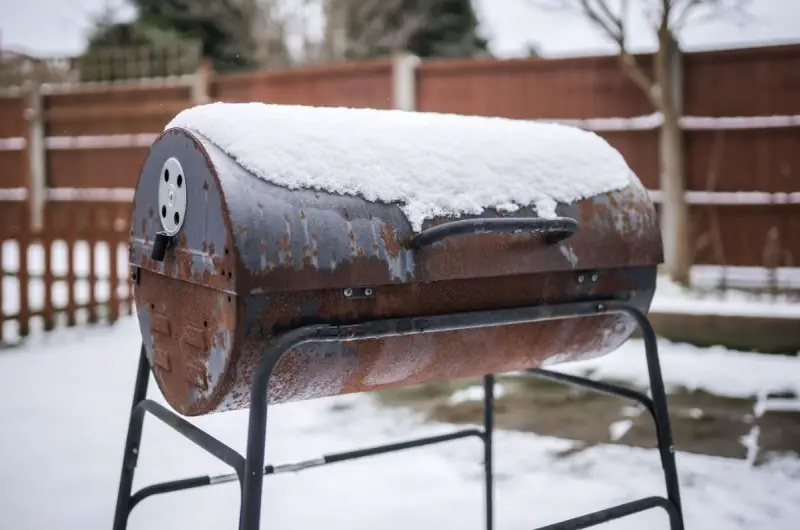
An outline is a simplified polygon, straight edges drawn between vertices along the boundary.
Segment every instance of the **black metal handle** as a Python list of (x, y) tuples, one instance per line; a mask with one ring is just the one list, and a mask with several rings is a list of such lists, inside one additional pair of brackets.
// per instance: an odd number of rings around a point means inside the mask
[(559, 242), (573, 235), (579, 229), (576, 219), (565, 217), (556, 218), (477, 218), (465, 219), (449, 222), (424, 230), (412, 239), (411, 246), (418, 249), (430, 245), (447, 238), (461, 235), (472, 234), (513, 233), (524, 232), (545, 233), (547, 243), (552, 244)]
[(175, 242), (175, 236), (167, 234), (168, 233), (162, 231), (157, 233), (153, 245), (151, 255), (151, 259), (160, 262), (164, 260), (167, 250), (173, 246)]

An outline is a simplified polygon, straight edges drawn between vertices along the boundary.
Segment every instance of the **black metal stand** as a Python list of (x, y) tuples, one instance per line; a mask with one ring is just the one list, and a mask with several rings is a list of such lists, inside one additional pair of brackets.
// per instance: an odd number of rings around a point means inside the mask
[[(585, 528), (654, 508), (662, 508), (668, 513), (671, 530), (684, 530), (676, 466), (665, 392), (659, 364), (655, 334), (646, 316), (633, 306), (621, 301), (594, 301), (435, 316), (380, 320), (342, 326), (316, 325), (297, 328), (276, 338), (263, 356), (252, 384), (252, 400), (249, 416), (247, 449), (245, 457), (164, 407), (146, 397), (149, 375), (149, 365), (142, 347), (134, 392), (134, 396), (124, 454), (113, 529), (124, 530), (131, 510), (141, 501), (153, 495), (239, 480), (242, 491), (239, 530), (259, 530), (263, 476), (298, 470), (475, 436), (483, 441), (484, 451), (486, 530), (493, 530), (493, 488), (492, 451), (494, 392), (494, 375), (484, 376), (484, 429), (470, 428), (444, 434), (352, 451), (331, 454), (301, 462), (278, 465), (264, 465), (267, 417), (267, 387), (272, 370), (286, 352), (299, 345), (312, 342), (342, 342), (411, 334), (427, 333), (567, 318), (602, 313), (627, 313), (635, 319), (643, 332), (652, 398), (631, 389), (537, 368), (525, 371), (530, 375), (636, 401), (646, 407), (654, 420), (665, 481), (667, 496), (645, 498), (544, 527), (538, 530), (561, 530)], [(201, 447), (233, 468), (234, 473), (212, 476), (200, 476), (150, 485), (131, 495), (133, 476), (137, 461), (145, 411), (149, 412)]]

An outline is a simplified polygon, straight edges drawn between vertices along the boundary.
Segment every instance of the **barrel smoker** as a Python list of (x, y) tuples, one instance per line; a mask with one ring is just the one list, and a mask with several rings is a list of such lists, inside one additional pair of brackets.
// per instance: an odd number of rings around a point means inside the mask
[[(665, 477), (666, 497), (646, 497), (545, 528), (583, 528), (652, 508), (666, 509), (673, 529), (683, 529), (676, 467), (654, 333), (646, 317), (653, 296), (662, 249), (657, 213), (645, 188), (628, 167), (612, 189), (586, 192), (571, 202), (556, 197), (552, 212), (533, 201), (511, 207), (498, 201), (462, 212), (410, 216), (402, 200), (386, 201), (355, 189), (291, 184), (292, 169), (325, 157), (325, 124), (344, 127), (343, 136), (364, 126), (381, 127), (394, 140), (369, 143), (368, 132), (358, 152), (339, 149), (328, 166), (336, 170), (376, 168), (369, 178), (434, 184), (442, 176), (433, 162), (426, 173), (396, 145), (406, 137), (424, 136), (430, 125), (437, 136), (422, 141), (441, 144), (437, 155), (466, 176), (477, 170), (466, 153), (474, 148), (440, 140), (465, 128), (491, 144), (507, 125), (509, 137), (528, 125), (541, 134), (560, 134), (565, 127), (494, 119), (376, 111), (220, 103), (192, 108), (178, 115), (153, 144), (142, 166), (132, 209), (130, 256), (137, 314), (142, 336), (141, 354), (113, 528), (124, 529), (133, 506), (152, 495), (239, 480), (242, 491), (240, 530), (260, 527), (263, 476), (468, 437), (480, 438), (484, 447), (486, 528), (493, 528), (493, 374), (515, 371), (633, 400), (645, 406), (654, 419)], [(484, 425), (447, 434), (321, 457), (307, 462), (264, 465), (267, 409), (280, 403), (465, 377), (484, 377)], [(230, 475), (192, 477), (153, 485), (131, 494), (145, 411), (234, 468)], [(653, 397), (605, 383), (547, 370), (542, 366), (608, 354), (627, 341), (637, 327), (642, 329)], [(243, 456), (187, 421), (189, 417), (249, 407), (248, 446)], [(273, 131), (273, 143), (250, 138), (248, 151), (223, 132), (235, 128), (243, 110)], [(497, 179), (513, 167), (522, 181), (544, 166), (570, 187), (570, 165), (535, 166), (529, 154), (499, 166)], [(606, 154), (622, 157), (595, 134), (574, 129), (574, 152), (601, 144)], [(145, 397), (150, 372), (173, 411)], [(293, 121), (298, 113), (319, 127), (302, 127)]]

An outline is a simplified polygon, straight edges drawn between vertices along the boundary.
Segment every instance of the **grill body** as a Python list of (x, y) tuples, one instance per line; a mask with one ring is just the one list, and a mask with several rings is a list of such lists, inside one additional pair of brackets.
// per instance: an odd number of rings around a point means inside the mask
[[(470, 231), (421, 246), (398, 205), (371, 202), (358, 197), (303, 189), (289, 190), (252, 175), (211, 142), (182, 128), (166, 130), (153, 144), (141, 170), (133, 207), (130, 262), (135, 269), (135, 301), (146, 353), (158, 385), (171, 406), (187, 417), (248, 407), (254, 370), (270, 341), (280, 333), (304, 325), (319, 323), (346, 324), (376, 319), (421, 316), (611, 298), (629, 301), (646, 313), (655, 290), (657, 265), (662, 262), (662, 245), (656, 210), (641, 182), (631, 172), (628, 187), (558, 206), (557, 215), (577, 221), (577, 233), (554, 243), (541, 232), (502, 233)], [(630, 316), (603, 315), (353, 342), (309, 344), (292, 349), (279, 361), (270, 381), (268, 403), (279, 403), (423, 382), (504, 372), (603, 355), (625, 343), (637, 325)], [(492, 211), (462, 219), (538, 219), (533, 208), (507, 213)], [(154, 248), (164, 244), (165, 225), (171, 230), (162, 256), (154, 258)], [(423, 230), (454, 221), (439, 217), (425, 222)], [(171, 187), (165, 192), (164, 169), (171, 168)], [(184, 200), (179, 219), (171, 212)], [(176, 171), (181, 174), (181, 188), (175, 188)], [(167, 211), (170, 223), (160, 221)]]

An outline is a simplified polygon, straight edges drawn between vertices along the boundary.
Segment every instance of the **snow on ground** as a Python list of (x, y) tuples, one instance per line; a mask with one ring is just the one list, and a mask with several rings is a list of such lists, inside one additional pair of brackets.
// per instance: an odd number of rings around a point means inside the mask
[[(658, 339), (659, 357), (665, 385), (673, 388), (682, 387), (690, 391), (701, 390), (720, 396), (739, 398), (758, 397), (768, 394), (791, 393), (800, 397), (800, 357), (794, 357), (732, 351), (720, 346), (702, 348)], [(645, 353), (643, 340), (633, 339), (626, 342), (611, 355), (583, 361), (547, 366), (553, 370), (605, 379), (623, 380), (641, 386), (648, 386), (648, 376), (645, 367)]]
[[(124, 318), (112, 327), (78, 328), (34, 336), (21, 348), (0, 352), (0, 516), (0, 528), (86, 530), (110, 528), (137, 358), (138, 328), (134, 318)], [(263, 528), (328, 528), (332, 530), (434, 528), (440, 530), (482, 528), (481, 451), (478, 441), (470, 439), (265, 479)], [(613, 445), (594, 447), (566, 457), (555, 454), (571, 447), (571, 441), (520, 433), (496, 433), (497, 529), (528, 529), (616, 503), (663, 492), (657, 451)], [(793, 530), (800, 515), (800, 459), (787, 457), (754, 469), (742, 461), (679, 453), (678, 464), (688, 528)], [(267, 461), (277, 463), (315, 457), (325, 452), (350, 449), (453, 429), (445, 424), (424, 424), (408, 410), (380, 410), (368, 393), (283, 405), (271, 409)], [(150, 498), (133, 510), (130, 529), (174, 528), (235, 529), (239, 497), (234, 483)], [(693, 374), (683, 368), (692, 364), (701, 367), (695, 379), (716, 375), (731, 390), (740, 389), (744, 381), (755, 389), (792, 383), (788, 366), (758, 355), (698, 351), (664, 343), (662, 349), (665, 378), (673, 382)], [(144, 437), (135, 486), (141, 487), (155, 481), (229, 470), (149, 415), (145, 423)], [(246, 410), (191, 419), (239, 450), (244, 450)], [(643, 358), (632, 359), (637, 341), (631, 341), (631, 351), (623, 350), (591, 363), (624, 368), (639, 378), (644, 372)], [(666, 515), (651, 511), (606, 527), (624, 529), (667, 528)], [(164, 403), (152, 382), (150, 396)]]
[[(800, 302), (796, 292), (792, 294), (779, 294), (749, 293), (739, 289), (716, 290), (710, 285), (711, 275), (696, 274), (697, 278), (693, 278), (693, 289), (687, 289), (677, 285), (664, 276), (658, 277), (657, 290), (650, 308), (651, 312), (671, 312), (685, 314), (709, 314), (729, 316), (755, 316), (775, 318), (800, 318)], [(758, 286), (762, 289), (768, 289), (766, 278), (759, 282), (760, 275), (739, 273), (738, 278), (734, 276), (740, 285)], [(782, 277), (793, 279), (787, 272)], [(797, 269), (790, 269), (797, 275)]]

